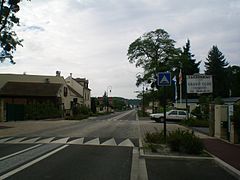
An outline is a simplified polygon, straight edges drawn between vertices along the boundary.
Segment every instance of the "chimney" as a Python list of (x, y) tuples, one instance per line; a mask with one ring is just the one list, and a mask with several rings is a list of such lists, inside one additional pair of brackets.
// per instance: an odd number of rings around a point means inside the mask
[(56, 76), (59, 77), (60, 77), (61, 73), (61, 71), (56, 71)]

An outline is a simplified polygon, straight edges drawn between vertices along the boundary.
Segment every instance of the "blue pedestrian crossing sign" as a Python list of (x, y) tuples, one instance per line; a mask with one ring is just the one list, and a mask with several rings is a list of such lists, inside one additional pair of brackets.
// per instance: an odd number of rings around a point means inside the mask
[(159, 72), (157, 78), (157, 85), (160, 86), (171, 86), (171, 76), (170, 72)]

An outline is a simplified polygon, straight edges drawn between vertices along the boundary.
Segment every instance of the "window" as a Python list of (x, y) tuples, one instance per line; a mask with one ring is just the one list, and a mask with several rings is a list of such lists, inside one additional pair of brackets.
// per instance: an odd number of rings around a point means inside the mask
[(182, 111), (179, 111), (179, 115), (186, 115), (186, 112)]
[(177, 111), (173, 111), (168, 114), (170, 115), (177, 115)]
[(65, 98), (68, 94), (68, 90), (67, 87), (64, 87), (64, 96)]

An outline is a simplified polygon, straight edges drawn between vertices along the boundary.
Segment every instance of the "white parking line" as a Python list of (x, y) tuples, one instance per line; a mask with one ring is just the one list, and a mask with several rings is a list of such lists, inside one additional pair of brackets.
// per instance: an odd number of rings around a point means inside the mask
[(50, 152), (34, 160), (29, 162), (29, 163), (23, 165), (13, 170), (8, 172), (9, 173), (3, 174), (1, 177), (0, 175), (0, 179), (4, 179), (9, 177), (17, 173), (17, 172), (21, 171), (26, 168), (33, 165), (34, 164), (52, 155), (65, 148), (69, 146), (70, 145), (63, 145), (65, 146), (61, 146), (61, 147)]

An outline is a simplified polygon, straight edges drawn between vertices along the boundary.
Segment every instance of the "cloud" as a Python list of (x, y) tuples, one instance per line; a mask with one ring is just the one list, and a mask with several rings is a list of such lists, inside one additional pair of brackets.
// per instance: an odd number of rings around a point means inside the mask
[(231, 64), (239, 64), (240, 53), (238, 49), (240, 45), (240, 26), (239, 22), (240, 16), (240, 4), (238, 0), (204, 0), (200, 1), (194, 0), (186, 0), (182, 1), (174, 0), (124, 0), (120, 1), (116, 0), (64, 0), (60, 1), (56, 0), (43, 0), (39, 1), (22, 1), (21, 8), (18, 15), (23, 26), (16, 28), (19, 37), (24, 39), (23, 48), (19, 47), (15, 55), (16, 65), (12, 66), (5, 63), (0, 67), (1, 72), (21, 73), (26, 72), (32, 74), (49, 74), (54, 75), (56, 70), (60, 70), (65, 77), (72, 73), (76, 77), (86, 77), (90, 82), (90, 87), (94, 96), (102, 95), (110, 84), (113, 88), (112, 95), (128, 97), (135, 97), (134, 91), (137, 89), (135, 85), (136, 79), (136, 73), (142, 69), (136, 69), (134, 64), (129, 64), (126, 56), (128, 47), (133, 41), (144, 33), (159, 28), (165, 29), (176, 42), (176, 47), (181, 47), (185, 45), (187, 39), (189, 38), (191, 42), (191, 50), (197, 60), (202, 61), (201, 70), (204, 70), (204, 62), (208, 52), (213, 45), (217, 45)]

